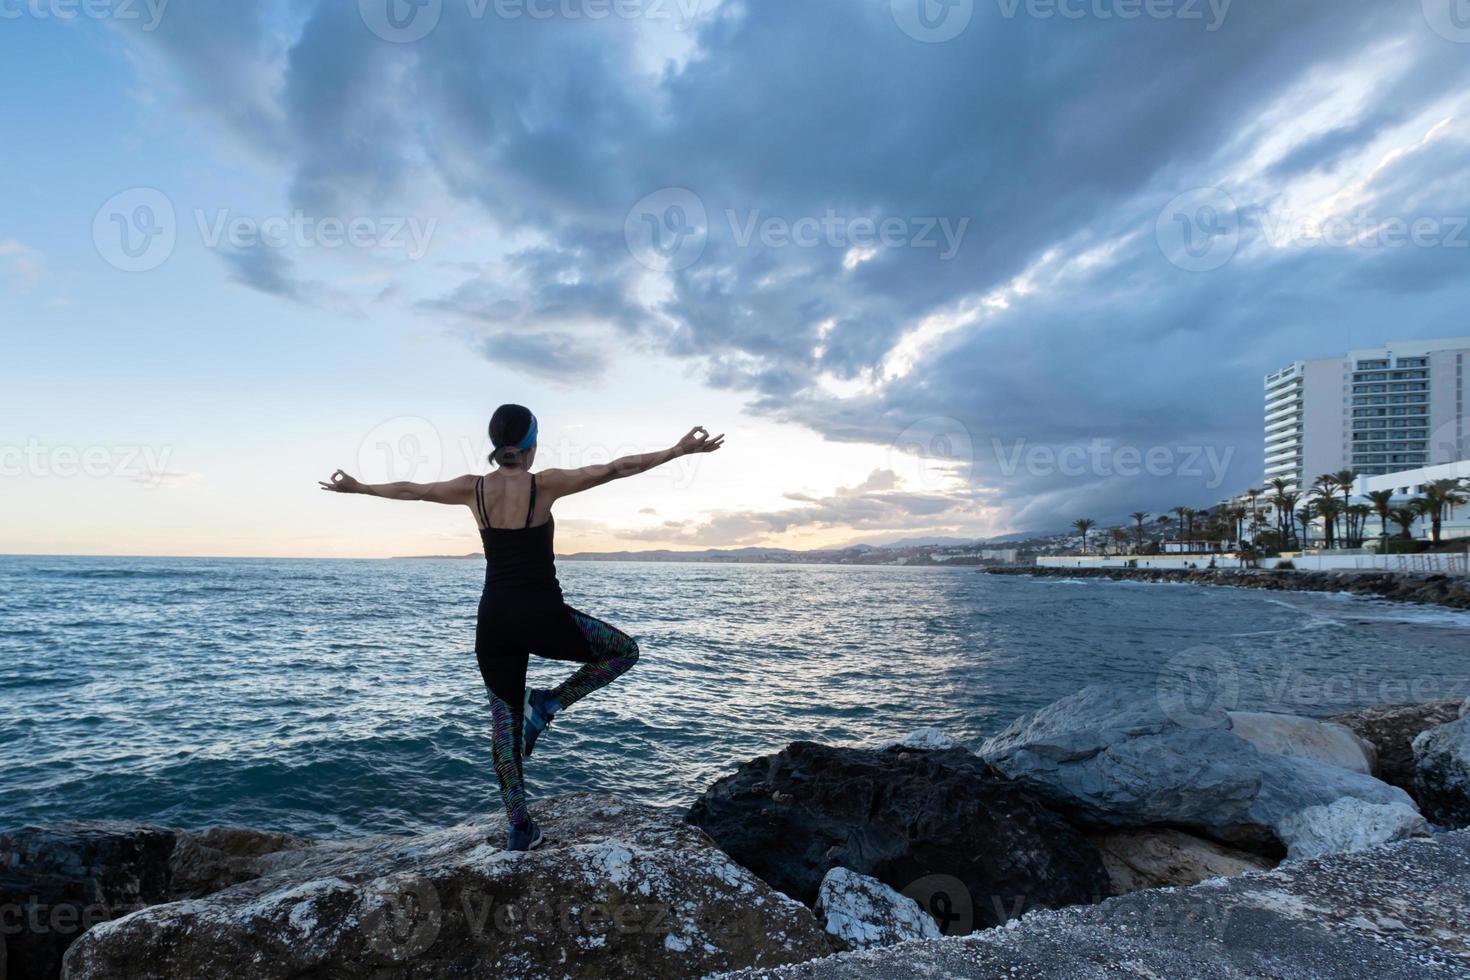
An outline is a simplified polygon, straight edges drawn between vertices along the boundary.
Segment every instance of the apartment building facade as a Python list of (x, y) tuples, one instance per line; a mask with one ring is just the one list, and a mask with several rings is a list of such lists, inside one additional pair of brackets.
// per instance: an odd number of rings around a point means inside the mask
[(1391, 342), (1380, 348), (1349, 351), (1345, 356), (1297, 361), (1265, 377), (1265, 482), (1281, 477), (1295, 489), (1305, 489), (1321, 474), (1350, 470), (1369, 477), (1470, 458), (1470, 395), (1466, 388), (1466, 369), (1470, 356), (1470, 337), (1431, 340)]

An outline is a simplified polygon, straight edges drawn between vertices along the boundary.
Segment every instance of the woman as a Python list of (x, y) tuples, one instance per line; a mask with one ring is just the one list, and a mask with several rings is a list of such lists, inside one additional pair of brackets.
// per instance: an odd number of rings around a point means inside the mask
[[(486, 580), (478, 611), (475, 650), (492, 709), (492, 750), (504, 805), (510, 820), (508, 849), (526, 852), (542, 843), (542, 832), (529, 815), (524, 796), (522, 762), (557, 714), (626, 673), (638, 659), (638, 645), (620, 630), (566, 605), (554, 568), (552, 507), (557, 500), (622, 478), (646, 472), (683, 455), (718, 451), (724, 440), (697, 425), (671, 449), (621, 458), (609, 464), (530, 473), (536, 454), (538, 427), (534, 414), (520, 405), (501, 405), (489, 425), (494, 471), (486, 476), (469, 475), (434, 484), (395, 483), (365, 486), (339, 469), (320, 487), (328, 491), (469, 507), (479, 528), (487, 560)], [(529, 654), (583, 665), (554, 690), (531, 690), (525, 684)]]

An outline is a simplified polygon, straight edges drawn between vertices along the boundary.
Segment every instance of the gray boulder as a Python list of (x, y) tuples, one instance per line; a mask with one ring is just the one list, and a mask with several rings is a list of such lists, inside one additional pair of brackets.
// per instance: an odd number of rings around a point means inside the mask
[(537, 808), (548, 843), (524, 855), (503, 850), (503, 824), (461, 826), (424, 835), (325, 843), (303, 851), (300, 859), (256, 879), (198, 899), (155, 905), (92, 929), (73, 944), (65, 959), (68, 980), (134, 977), (222, 980), (312, 977), (322, 980), (414, 978), (589, 977), (682, 978), (753, 966), (774, 966), (824, 955), (833, 948), (808, 908), (775, 892), (732, 862), (695, 828), (652, 808), (579, 794), (547, 801)]
[[(1413, 809), (1413, 801), (1401, 790), (1361, 773), (1309, 759), (1263, 751), (1231, 730), (1232, 720), (1224, 710), (1204, 707), (1184, 717), (1155, 697), (1110, 686), (1092, 686), (1021, 718), (982, 745), (981, 757), (1080, 825), (1095, 830), (1163, 825), (1183, 829), (1229, 844), (1279, 856), (1287, 847), (1282, 822), (1311, 807), (1328, 806), (1346, 797), (1377, 805), (1402, 804)], [(1355, 834), (1341, 840), (1343, 850), (1360, 842)]]
[(828, 872), (821, 883), (816, 904), (816, 912), (824, 922), (827, 933), (847, 949), (866, 949), (892, 945), (913, 939), (938, 938), (942, 934), (934, 918), (913, 899), (900, 894), (876, 878), (856, 873), (844, 867), (835, 867)]
[(73, 822), (41, 827), (26, 827), (0, 833), (0, 908), (16, 909), (16, 922), (4, 931), (4, 961), (9, 978), (54, 978), (60, 974), (63, 954), (75, 939), (89, 928), (153, 904), (198, 894), (254, 878), (308, 842), (288, 835), (216, 827), (200, 834), (130, 822), (105, 822)]
[(1425, 818), (1416, 808), (1403, 803), (1376, 804), (1345, 796), (1329, 805), (1312, 806), (1285, 817), (1278, 825), (1278, 831), (1287, 848), (1287, 857), (1292, 860), (1365, 850), (1387, 841), (1426, 835), (1428, 830)]
[(1437, 824), (1452, 827), (1470, 826), (1470, 713), (1457, 720), (1425, 731), (1414, 739), (1415, 787), (1421, 805), (1426, 815)]

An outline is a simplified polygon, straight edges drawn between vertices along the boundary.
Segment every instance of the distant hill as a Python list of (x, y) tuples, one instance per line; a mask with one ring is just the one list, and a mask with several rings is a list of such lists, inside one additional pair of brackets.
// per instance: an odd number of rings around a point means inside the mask
[[(886, 543), (860, 542), (838, 548), (801, 551), (781, 548), (759, 547), (689, 550), (657, 549), (636, 551), (582, 552), (557, 555), (560, 561), (610, 562), (615, 561), (740, 563), (807, 563), (923, 565), (980, 564), (977, 552), (983, 548), (1014, 542), (1033, 542), (1043, 538), (1033, 532), (1023, 532), (985, 540), (939, 536), (902, 538)], [(408, 556), (421, 559), (482, 559), (483, 555), (477, 552), (459, 556)]]

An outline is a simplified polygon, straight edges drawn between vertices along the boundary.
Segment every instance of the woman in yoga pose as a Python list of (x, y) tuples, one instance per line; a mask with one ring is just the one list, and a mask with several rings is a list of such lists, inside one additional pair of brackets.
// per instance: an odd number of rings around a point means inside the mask
[[(486, 580), (478, 611), (475, 650), (492, 709), (492, 750), (504, 805), (510, 820), (508, 849), (526, 852), (542, 843), (542, 833), (527, 811), (521, 763), (557, 714), (616, 679), (635, 664), (640, 654), (636, 642), (621, 631), (565, 604), (554, 567), (552, 507), (557, 500), (616, 480), (645, 472), (683, 455), (718, 451), (724, 439), (696, 426), (672, 448), (572, 470), (551, 469), (532, 475), (538, 435), (535, 415), (520, 405), (502, 405), (493, 415), (489, 429), (495, 470), (486, 476), (469, 475), (434, 484), (395, 483), (366, 486), (339, 469), (320, 487), (328, 491), (469, 507), (479, 528), (487, 561)], [(530, 653), (583, 666), (553, 690), (526, 688), (528, 657)]]

